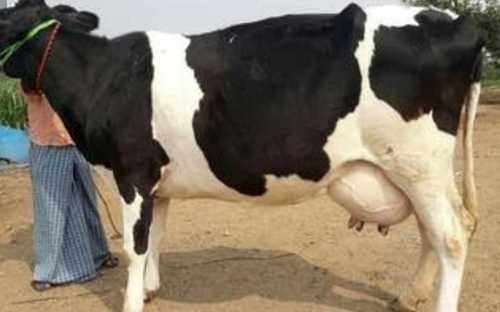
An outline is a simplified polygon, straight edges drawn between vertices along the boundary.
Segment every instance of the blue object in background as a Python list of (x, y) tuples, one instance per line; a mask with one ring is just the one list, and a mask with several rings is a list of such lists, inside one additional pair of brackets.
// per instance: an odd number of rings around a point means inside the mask
[[(20, 164), (28, 163), (29, 155), (29, 140), (27, 135), (25, 131), (10, 128), (6, 127), (0, 126), (0, 159), (7, 159), (8, 161)], [(0, 163), (1, 166), (1, 160)]]

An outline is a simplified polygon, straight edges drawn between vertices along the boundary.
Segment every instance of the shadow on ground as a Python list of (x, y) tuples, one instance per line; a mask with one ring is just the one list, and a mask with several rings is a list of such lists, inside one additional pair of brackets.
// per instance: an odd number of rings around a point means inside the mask
[[(381, 312), (387, 310), (382, 302), (392, 299), (393, 295), (377, 287), (358, 282), (351, 281), (336, 275), (326, 269), (313, 264), (296, 254), (272, 250), (237, 249), (232, 248), (217, 247), (200, 251), (163, 253), (161, 259), (161, 276), (163, 285), (157, 297), (165, 300), (186, 303), (213, 303), (236, 300), (244, 297), (257, 295), (271, 300), (293, 302), (303, 302), (329, 306), (355, 312)], [(122, 263), (118, 269), (104, 271), (100, 279), (81, 285), (98, 298), (112, 311), (120, 312), (123, 304), (123, 292), (118, 291), (126, 286), (126, 258), (124, 254), (119, 254)], [(15, 233), (13, 237), (14, 244), (0, 245), (0, 263), (7, 260), (23, 261), (31, 266), (31, 228), (26, 228)], [(349, 293), (358, 298), (349, 298)]]

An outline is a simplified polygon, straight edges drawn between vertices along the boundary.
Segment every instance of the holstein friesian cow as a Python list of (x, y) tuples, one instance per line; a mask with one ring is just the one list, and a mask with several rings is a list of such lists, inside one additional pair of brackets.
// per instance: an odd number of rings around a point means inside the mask
[[(430, 296), (435, 275), (440, 267), (439, 291), (436, 312), (456, 312), (469, 240), (476, 226), (477, 210), (473, 176), (472, 133), (480, 89), (481, 56), (484, 41), (471, 19), (432, 9), (389, 6), (364, 10), (352, 3), (339, 14), (291, 15), (236, 26), (205, 34), (188, 36), (155, 32), (135, 32), (110, 40), (87, 34), (98, 26), (98, 16), (63, 5), (51, 8), (41, 0), (22, 0), (14, 7), (0, 11), (0, 46), (4, 72), (11, 77), (20, 78), (25, 89), (44, 92), (87, 160), (112, 170), (123, 201), (125, 248), (130, 260), (124, 312), (141, 312), (146, 298), (159, 289), (159, 246), (163, 233), (169, 199), (210, 198), (259, 204), (285, 204), (303, 201), (325, 189), (336, 201), (336, 181), (353, 172), (378, 172), (386, 187), (408, 200), (418, 221), (423, 243), (420, 262), (416, 275), (392, 306), (395, 310), (413, 310)], [(463, 106), (465, 110), (465, 194), (463, 202), (454, 183), (453, 155)], [(357, 196), (364, 196), (363, 185), (354, 185)]]

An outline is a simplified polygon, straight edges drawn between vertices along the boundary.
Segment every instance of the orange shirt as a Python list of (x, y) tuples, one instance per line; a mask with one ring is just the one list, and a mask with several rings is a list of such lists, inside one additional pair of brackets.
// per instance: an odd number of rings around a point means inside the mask
[(49, 104), (45, 96), (42, 96), (35, 93), (23, 93), (28, 103), (28, 120), (30, 139), (33, 143), (43, 146), (61, 146), (74, 145), (74, 143), (70, 136), (67, 132), (65, 127), (60, 119)]

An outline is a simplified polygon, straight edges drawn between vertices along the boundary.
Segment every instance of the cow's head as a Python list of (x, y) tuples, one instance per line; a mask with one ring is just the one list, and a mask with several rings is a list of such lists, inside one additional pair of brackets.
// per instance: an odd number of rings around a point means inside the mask
[(8, 46), (22, 39), (34, 28), (38, 25), (50, 19), (56, 19), (67, 29), (78, 32), (89, 32), (97, 28), (99, 23), (99, 19), (94, 13), (79, 11), (67, 5), (60, 5), (53, 7), (47, 6), (44, 0), (19, 0), (14, 7), (0, 10), (0, 50), (4, 49)]

